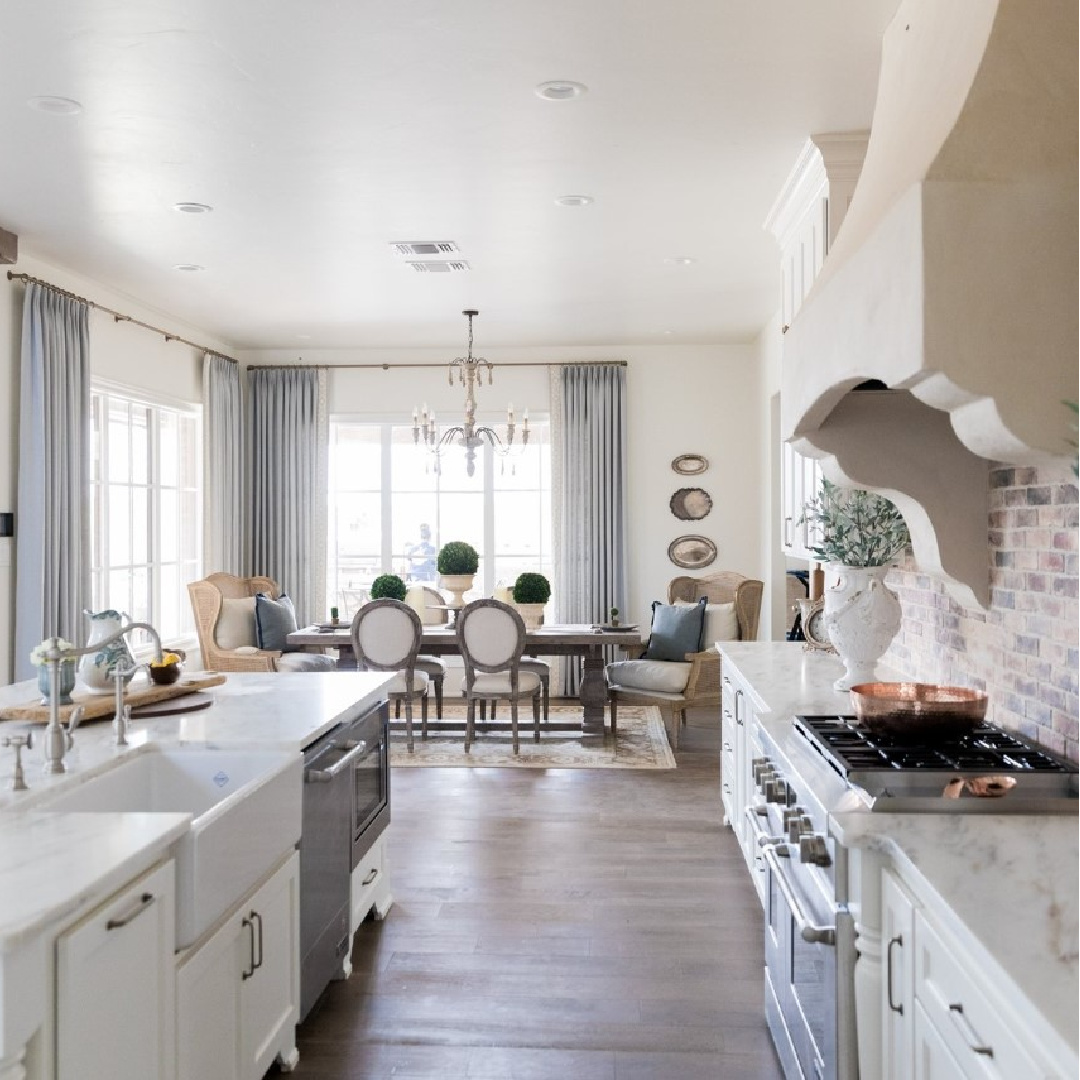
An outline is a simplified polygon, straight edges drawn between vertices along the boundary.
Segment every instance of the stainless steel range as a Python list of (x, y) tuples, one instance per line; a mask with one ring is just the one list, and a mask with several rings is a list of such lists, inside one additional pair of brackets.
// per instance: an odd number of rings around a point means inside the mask
[[(756, 791), (746, 812), (753, 838), (761, 851), (765, 874), (766, 1016), (788, 1080), (857, 1080), (859, 1075), (854, 1004), (855, 926), (849, 903), (848, 852), (830, 832), (829, 817), (834, 811), (1076, 814), (1079, 805), (1077, 766), (1014, 734), (986, 724), (970, 734), (928, 746), (904, 744), (870, 735), (851, 715), (796, 716), (793, 733), (777, 738), (761, 730), (761, 755), (751, 761)], [(956, 778), (975, 779), (989, 776), (1010, 778), (1017, 781), (1004, 797), (944, 797), (944, 787)]]
[[(855, 717), (842, 715), (797, 715), (794, 726), (847, 782), (858, 790), (872, 810), (889, 812), (1036, 813), (1077, 814), (1078, 765), (1061, 758), (1021, 736), (989, 724), (981, 724), (970, 733), (936, 740), (930, 745), (904, 743), (889, 735), (873, 734), (858, 725)], [(945, 788), (954, 778), (975, 779), (988, 776), (1008, 778), (1013, 784), (1002, 797), (945, 797)]]

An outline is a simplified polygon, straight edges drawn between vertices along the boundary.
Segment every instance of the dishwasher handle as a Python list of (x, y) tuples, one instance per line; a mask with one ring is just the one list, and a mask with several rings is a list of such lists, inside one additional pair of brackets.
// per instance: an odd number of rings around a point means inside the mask
[(305, 783), (330, 783), (339, 775), (351, 767), (366, 754), (368, 747), (366, 741), (360, 740), (328, 770), (306, 769), (304, 775)]

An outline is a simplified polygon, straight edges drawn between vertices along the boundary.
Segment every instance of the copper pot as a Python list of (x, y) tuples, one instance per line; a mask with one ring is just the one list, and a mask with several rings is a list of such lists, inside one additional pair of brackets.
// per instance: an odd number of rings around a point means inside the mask
[(983, 721), (989, 700), (985, 694), (967, 688), (908, 682), (859, 683), (850, 689), (851, 702), (860, 724), (872, 732), (908, 742), (932, 742), (937, 738), (943, 739), (970, 732)]

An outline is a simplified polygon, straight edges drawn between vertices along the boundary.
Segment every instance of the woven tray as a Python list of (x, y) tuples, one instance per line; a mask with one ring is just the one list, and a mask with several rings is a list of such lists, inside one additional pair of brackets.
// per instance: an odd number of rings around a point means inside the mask
[[(124, 703), (135, 707), (168, 700), (184, 696), (206, 688), (223, 684), (227, 676), (217, 673), (207, 673), (202, 677), (192, 676), (172, 685), (164, 686), (151, 685), (141, 689), (125, 692)], [(61, 721), (66, 722), (73, 708), (83, 705), (82, 723), (113, 717), (115, 710), (115, 693), (76, 697), (72, 705), (61, 706), (59, 712)], [(39, 698), (25, 704), (0, 708), (0, 720), (16, 720), (24, 722), (48, 723), (50, 712), (48, 706), (41, 705)]]

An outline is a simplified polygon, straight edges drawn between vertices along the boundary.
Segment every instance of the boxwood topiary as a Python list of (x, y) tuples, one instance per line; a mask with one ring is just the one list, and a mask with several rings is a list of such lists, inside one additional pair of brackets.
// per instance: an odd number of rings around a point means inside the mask
[(383, 574), (376, 578), (371, 586), (370, 595), (372, 600), (387, 597), (404, 602), (407, 591), (406, 585), (401, 577), (395, 574)]
[(512, 591), (514, 602), (520, 604), (546, 604), (551, 594), (551, 589), (547, 578), (541, 574), (533, 572), (526, 572), (519, 575), (515, 582)]
[(476, 549), (466, 542), (460, 541), (452, 541), (445, 544), (440, 550), (437, 557), (437, 568), (439, 573), (445, 575), (460, 575), (475, 574), (478, 568), (479, 557)]

